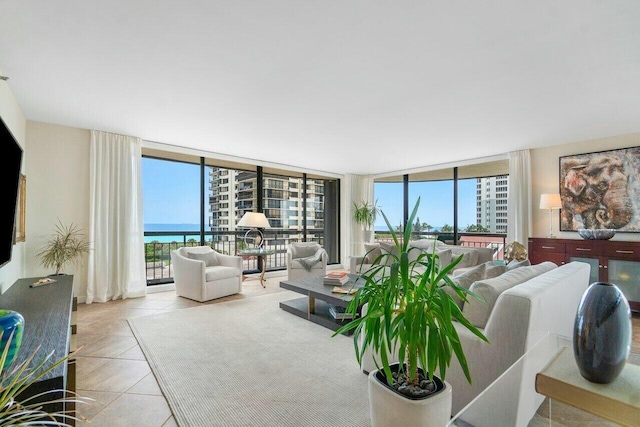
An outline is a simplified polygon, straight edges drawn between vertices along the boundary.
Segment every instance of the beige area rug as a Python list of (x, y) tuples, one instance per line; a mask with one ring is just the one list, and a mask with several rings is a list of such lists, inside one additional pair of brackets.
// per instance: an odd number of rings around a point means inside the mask
[(182, 427), (207, 426), (370, 426), (366, 376), (361, 372), (355, 358), (352, 338), (343, 336), (331, 337), (332, 331), (279, 309), (279, 301), (299, 297), (296, 293), (280, 293), (129, 319), (129, 323), (171, 408), (178, 425)]

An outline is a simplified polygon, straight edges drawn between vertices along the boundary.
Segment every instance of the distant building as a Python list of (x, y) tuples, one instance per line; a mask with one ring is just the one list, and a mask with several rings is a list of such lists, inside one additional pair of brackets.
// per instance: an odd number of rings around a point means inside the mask
[[(209, 204), (210, 208), (209, 223), (211, 231), (235, 231), (237, 222), (241, 219), (245, 212), (257, 210), (257, 176), (255, 172), (240, 171), (221, 168), (211, 168), (209, 175)], [(273, 175), (265, 175), (263, 180), (264, 184), (263, 193), (263, 211), (268, 219), (272, 228), (288, 230), (287, 237), (297, 239), (303, 236), (289, 231), (302, 231), (305, 212), (302, 201), (304, 196), (302, 187), (303, 182), (302, 178)], [(323, 180), (307, 179), (306, 202), (306, 222), (308, 230), (317, 229), (324, 230), (324, 187)], [(225, 240), (230, 236), (223, 236)]]
[(488, 229), (493, 233), (507, 233), (508, 174), (499, 176), (483, 178), (477, 178), (477, 223)]

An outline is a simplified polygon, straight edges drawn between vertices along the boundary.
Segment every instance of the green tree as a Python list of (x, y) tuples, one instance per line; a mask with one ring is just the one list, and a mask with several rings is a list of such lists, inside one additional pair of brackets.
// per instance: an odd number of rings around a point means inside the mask
[(442, 232), (453, 232), (453, 227), (447, 224), (444, 224), (441, 229)]
[(466, 227), (465, 232), (489, 232), (490, 230), (482, 225), (480, 224), (471, 224)]

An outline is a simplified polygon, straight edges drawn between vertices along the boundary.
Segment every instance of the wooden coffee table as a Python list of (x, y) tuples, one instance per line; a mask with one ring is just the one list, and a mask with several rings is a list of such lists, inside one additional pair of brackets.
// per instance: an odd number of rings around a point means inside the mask
[[(330, 305), (346, 308), (352, 299), (351, 295), (332, 292), (334, 285), (324, 285), (322, 277), (315, 277), (311, 278), (307, 278), (288, 280), (280, 282), (280, 288), (290, 290), (307, 296), (305, 297), (280, 302), (280, 308), (295, 315), (335, 331), (340, 327), (348, 322), (347, 320), (338, 320), (333, 318), (329, 312)], [(345, 289), (349, 289), (355, 285), (350, 281), (341, 287)], [(351, 331), (346, 335), (352, 335)], [(356, 283), (355, 287), (361, 286)]]

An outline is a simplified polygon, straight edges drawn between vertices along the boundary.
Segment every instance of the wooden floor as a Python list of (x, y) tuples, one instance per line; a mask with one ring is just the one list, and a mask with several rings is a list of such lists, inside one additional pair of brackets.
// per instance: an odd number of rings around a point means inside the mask
[[(127, 323), (128, 318), (199, 306), (204, 304), (176, 296), (175, 291), (149, 294), (142, 298), (113, 301), (106, 303), (80, 304), (78, 308), (78, 344), (81, 348), (77, 354), (77, 387), (79, 395), (95, 399), (95, 404), (78, 406), (79, 414), (89, 422), (80, 422), (79, 426), (140, 427), (168, 427), (177, 425), (143, 354)], [(256, 278), (250, 278), (244, 282), (242, 294), (224, 298), (206, 303), (213, 304), (241, 298), (248, 298), (282, 291), (278, 284), (284, 277), (274, 277), (267, 280), (266, 288), (262, 288)], [(640, 316), (636, 312), (633, 317), (633, 352), (640, 353)]]

